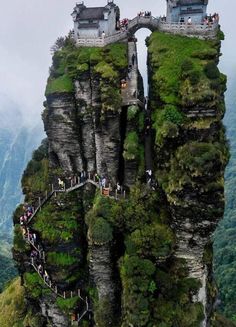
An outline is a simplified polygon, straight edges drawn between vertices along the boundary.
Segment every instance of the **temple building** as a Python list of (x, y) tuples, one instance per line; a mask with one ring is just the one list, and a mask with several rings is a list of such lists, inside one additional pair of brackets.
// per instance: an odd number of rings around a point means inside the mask
[(168, 23), (180, 23), (178, 22), (186, 23), (190, 17), (192, 23), (195, 24), (202, 24), (204, 19), (205, 18), (207, 14), (207, 10), (208, 0), (167, 0), (167, 14), (166, 19)]
[(103, 36), (101, 35), (108, 36), (114, 35), (119, 27), (119, 23), (120, 15), (119, 7), (112, 1), (108, 1), (107, 5), (104, 7), (91, 7), (87, 8), (83, 3), (85, 2), (77, 3), (72, 15), (74, 22), (74, 31), (75, 39), (82, 38), (84, 39), (89, 38), (97, 38)]

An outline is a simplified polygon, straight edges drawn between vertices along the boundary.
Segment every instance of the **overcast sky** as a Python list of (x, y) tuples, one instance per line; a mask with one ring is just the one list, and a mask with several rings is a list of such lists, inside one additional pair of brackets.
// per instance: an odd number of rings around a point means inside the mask
[[(39, 120), (42, 109), (42, 104), (44, 100), (44, 93), (48, 71), (51, 61), (50, 48), (58, 36), (65, 35), (73, 27), (72, 20), (70, 15), (75, 4), (76, 0), (12, 0), (8, 1), (2, 1), (0, 15), (0, 107), (2, 111), (4, 107), (2, 98), (8, 98), (11, 103), (15, 103), (28, 120)], [(221, 64), (222, 70), (230, 75), (235, 74), (236, 68), (236, 46), (234, 38), (234, 34), (236, 29), (236, 22), (235, 18), (236, 6), (235, 0), (209, 0), (209, 8), (208, 12), (219, 12), (221, 20), (222, 27), (226, 35), (226, 40), (223, 45), (223, 56)], [(139, 10), (151, 10), (154, 17), (165, 14), (166, 8), (166, 0), (116, 0), (116, 4), (120, 5), (121, 13), (121, 17), (133, 18)], [(106, 0), (85, 0), (86, 6), (102, 6), (106, 4)], [(141, 56), (145, 53), (145, 48), (143, 39), (148, 32), (143, 31), (137, 35), (141, 37), (139, 43)], [(142, 68), (145, 64), (140, 60)]]

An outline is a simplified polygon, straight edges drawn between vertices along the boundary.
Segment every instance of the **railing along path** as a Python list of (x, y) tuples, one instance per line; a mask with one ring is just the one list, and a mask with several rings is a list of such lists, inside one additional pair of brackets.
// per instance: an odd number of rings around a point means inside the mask
[[(111, 187), (107, 188), (101, 187), (95, 180), (91, 179), (91, 175), (92, 174), (88, 173), (88, 178), (87, 178), (81, 182), (79, 178), (76, 178), (75, 184), (71, 178), (71, 183), (70, 187), (66, 188), (66, 184), (63, 182), (64, 188), (55, 189), (53, 185), (51, 192), (46, 192), (45, 198), (39, 197), (38, 201), (38, 205), (33, 211), (32, 215), (27, 221), (26, 226), (28, 226), (42, 208), (50, 199), (54, 195), (58, 193), (69, 193), (79, 189), (83, 187), (87, 184), (93, 184), (96, 188), (101, 189), (101, 193), (104, 195), (112, 198), (118, 200), (118, 192), (116, 191), (114, 196), (110, 194)], [(77, 292), (69, 291), (60, 291), (58, 287), (48, 278), (40, 271), (40, 264), (39, 266), (33, 256), (31, 258), (30, 264), (38, 274), (43, 281), (46, 286), (55, 294), (60, 297), (65, 299), (70, 298), (74, 296), (78, 296), (85, 304), (85, 309), (82, 314), (78, 318), (78, 323), (89, 311), (89, 303), (87, 297), (83, 298), (81, 295), (81, 291), (79, 288)], [(25, 236), (25, 241), (32, 246), (32, 247), (37, 253), (39, 259), (45, 264), (46, 262), (45, 253), (42, 246), (40, 246), (37, 242), (30, 238), (30, 232), (28, 227), (27, 232)], [(125, 196), (125, 190), (121, 195)]]
[(124, 40), (127, 40), (129, 36), (134, 34), (138, 29), (143, 28), (147, 28), (153, 31), (158, 30), (175, 34), (192, 35), (198, 37), (215, 38), (219, 25), (217, 20), (215, 23), (209, 24), (199, 24), (177, 23), (171, 23), (164, 21), (159, 17), (147, 16), (137, 16), (129, 21), (126, 29), (121, 30), (115, 34), (110, 36), (101, 37), (93, 38), (80, 38), (76, 39), (76, 45), (84, 47), (103, 47), (109, 44)]

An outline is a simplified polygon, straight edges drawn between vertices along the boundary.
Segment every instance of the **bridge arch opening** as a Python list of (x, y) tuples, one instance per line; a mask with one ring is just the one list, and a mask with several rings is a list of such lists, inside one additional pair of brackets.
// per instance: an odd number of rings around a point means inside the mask
[(138, 67), (141, 75), (143, 79), (144, 89), (144, 95), (147, 96), (148, 96), (148, 79), (147, 60), (147, 55), (146, 38), (150, 36), (152, 32), (147, 28), (140, 28), (135, 34), (136, 39), (137, 37), (137, 49), (138, 63)]

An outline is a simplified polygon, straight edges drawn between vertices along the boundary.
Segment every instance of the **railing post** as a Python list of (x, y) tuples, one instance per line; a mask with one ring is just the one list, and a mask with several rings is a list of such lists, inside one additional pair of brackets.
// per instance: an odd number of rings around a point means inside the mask
[(50, 289), (52, 285), (51, 279), (49, 282)]
[(55, 185), (51, 184), (52, 193), (54, 190), (54, 186)]
[(64, 182), (64, 193), (66, 190), (66, 184)]
[(66, 299), (66, 294), (64, 290), (63, 295), (64, 299)]
[(55, 287), (55, 293), (57, 294), (58, 293), (57, 284)]
[(124, 189), (124, 199), (126, 196), (126, 191)]
[(118, 197), (118, 193), (116, 188), (115, 195), (115, 196), (116, 201)]
[(90, 179), (91, 176), (89, 171), (88, 176), (89, 181), (91, 178)]
[(71, 178), (71, 189), (73, 186), (73, 180)]
[(47, 189), (45, 195), (46, 193), (46, 200), (48, 197), (48, 192)]
[(71, 299), (73, 296), (73, 291), (71, 291)]

